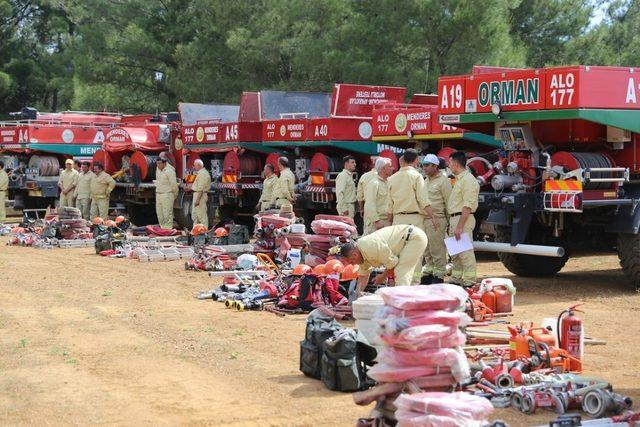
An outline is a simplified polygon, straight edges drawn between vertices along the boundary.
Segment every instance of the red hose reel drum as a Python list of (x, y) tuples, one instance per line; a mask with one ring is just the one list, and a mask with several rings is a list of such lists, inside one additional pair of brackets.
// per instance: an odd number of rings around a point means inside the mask
[(279, 153), (269, 153), (267, 157), (265, 163), (266, 164), (270, 164), (273, 166), (275, 174), (279, 174), (278, 160), (282, 155)]
[[(614, 160), (608, 154), (599, 152), (595, 153), (586, 153), (561, 151), (553, 154), (551, 158), (551, 162), (552, 166), (562, 166), (566, 172), (572, 171), (577, 169), (600, 168), (612, 168), (616, 167)], [(592, 182), (585, 185), (584, 189), (606, 189), (611, 188), (614, 183), (608, 182)], [(612, 178), (612, 172), (591, 172), (591, 178)]]
[(234, 151), (229, 151), (225, 156), (223, 160), (223, 174), (241, 174), (247, 176), (251, 175), (252, 176), (260, 175), (261, 171), (261, 160), (259, 156), (253, 153), (246, 152), (241, 155)]
[(116, 153), (110, 153), (99, 148), (94, 154), (92, 158), (92, 164), (98, 162), (102, 164), (104, 168), (105, 172), (111, 175), (115, 173), (121, 169), (122, 165), (122, 158), (124, 153), (120, 152)]
[(330, 157), (322, 153), (317, 153), (311, 158), (310, 165), (310, 172), (320, 172), (324, 173), (333, 172), (338, 172), (342, 165), (341, 159), (335, 158)]
[(153, 155), (145, 154), (140, 151), (136, 151), (131, 155), (130, 160), (130, 169), (135, 165), (137, 166), (140, 176), (140, 181), (147, 181), (151, 180), (155, 178), (156, 163), (157, 155)]

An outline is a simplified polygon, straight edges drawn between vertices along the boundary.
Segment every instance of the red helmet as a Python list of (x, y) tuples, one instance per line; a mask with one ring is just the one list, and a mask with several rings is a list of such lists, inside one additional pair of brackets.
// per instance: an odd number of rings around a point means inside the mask
[(341, 276), (340, 280), (343, 281), (348, 281), (353, 280), (358, 278), (359, 266), (360, 265), (355, 264), (352, 264), (345, 266), (341, 274)]
[(112, 220), (106, 220), (104, 223), (105, 226), (108, 227), (115, 227), (116, 225), (116, 223)]
[(202, 224), (194, 224), (193, 229), (192, 227), (191, 233), (194, 237), (195, 236), (203, 234), (207, 232), (207, 228)]
[(125, 217), (121, 215), (120, 215), (115, 218), (115, 222), (116, 224), (120, 224), (125, 221)]
[(229, 235), (227, 234), (229, 234), (227, 229), (223, 227), (219, 227), (215, 229), (214, 233), (215, 237), (224, 237)]
[(324, 272), (325, 268), (325, 264), (320, 264), (313, 268), (313, 274), (317, 275), (318, 276), (324, 276), (325, 274)]
[(291, 274), (292, 275), (297, 276), (301, 276), (308, 273), (312, 272), (312, 268), (305, 264), (298, 264), (293, 270)]
[(100, 217), (95, 217), (92, 222), (93, 222), (94, 225), (99, 225), (104, 223), (104, 220)]
[(337, 259), (333, 259), (326, 262), (324, 270), (324, 274), (328, 275), (336, 273), (340, 273), (343, 271), (344, 267), (343, 263)]

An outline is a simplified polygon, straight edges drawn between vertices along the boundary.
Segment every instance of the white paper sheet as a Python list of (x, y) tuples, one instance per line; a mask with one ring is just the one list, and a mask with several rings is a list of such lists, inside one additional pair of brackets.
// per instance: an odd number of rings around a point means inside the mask
[(474, 249), (473, 248), (473, 243), (471, 239), (467, 233), (461, 233), (460, 240), (456, 240), (455, 236), (449, 237), (444, 240), (448, 252), (450, 256), (454, 256), (462, 252)]

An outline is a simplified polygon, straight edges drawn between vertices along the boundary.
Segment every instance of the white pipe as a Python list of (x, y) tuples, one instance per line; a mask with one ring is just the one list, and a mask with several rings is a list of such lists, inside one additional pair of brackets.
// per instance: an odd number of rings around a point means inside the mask
[(508, 243), (503, 243), (480, 241), (474, 241), (473, 246), (476, 251), (494, 252), (513, 253), (518, 254), (539, 256), (556, 257), (563, 257), (565, 253), (564, 248), (560, 247), (536, 245), (520, 244), (512, 246)]

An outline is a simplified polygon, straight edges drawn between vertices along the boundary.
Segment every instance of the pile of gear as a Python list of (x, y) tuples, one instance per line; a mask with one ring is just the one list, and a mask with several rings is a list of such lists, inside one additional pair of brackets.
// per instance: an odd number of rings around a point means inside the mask
[[(88, 241), (93, 239), (93, 235), (91, 231), (90, 225), (86, 220), (82, 219), (80, 210), (72, 207), (63, 207), (56, 210), (48, 210), (43, 219), (32, 219), (25, 215), (21, 224), (17, 227), (10, 228), (8, 233), (11, 237), (7, 244), (17, 246), (25, 246), (41, 248), (66, 247), (77, 247), (82, 245), (86, 246), (83, 241)], [(81, 244), (72, 244), (72, 242)]]
[(394, 423), (398, 425), (429, 425), (443, 423), (447, 425), (479, 425), (484, 422), (493, 409), (489, 402), (471, 394), (462, 392), (452, 393), (458, 385), (466, 383), (470, 377), (470, 367), (462, 348), (466, 339), (461, 329), (472, 321), (463, 311), (468, 297), (464, 289), (453, 285), (438, 284), (430, 286), (398, 287), (383, 288), (378, 293), (383, 301), (372, 320), (378, 324), (377, 337), (382, 346), (376, 359), (377, 363), (368, 371), (368, 376), (378, 383), (374, 388), (354, 394), (356, 404), (367, 405), (375, 401), (376, 405), (369, 419), (359, 421), (359, 425), (384, 425)]
[(219, 288), (209, 291), (204, 291), (196, 296), (200, 299), (210, 299), (225, 303), (226, 307), (240, 310), (267, 310), (280, 315), (306, 313), (319, 308), (337, 318), (343, 319), (351, 317), (352, 309), (348, 304), (350, 294), (352, 296), (359, 266), (351, 265), (344, 266), (339, 260), (330, 260), (313, 268), (305, 264), (298, 264), (291, 270), (284, 270), (263, 253), (256, 255), (244, 254), (237, 259), (236, 267), (243, 268), (235, 271), (222, 271), (209, 273), (215, 276), (223, 278), (223, 283)]

